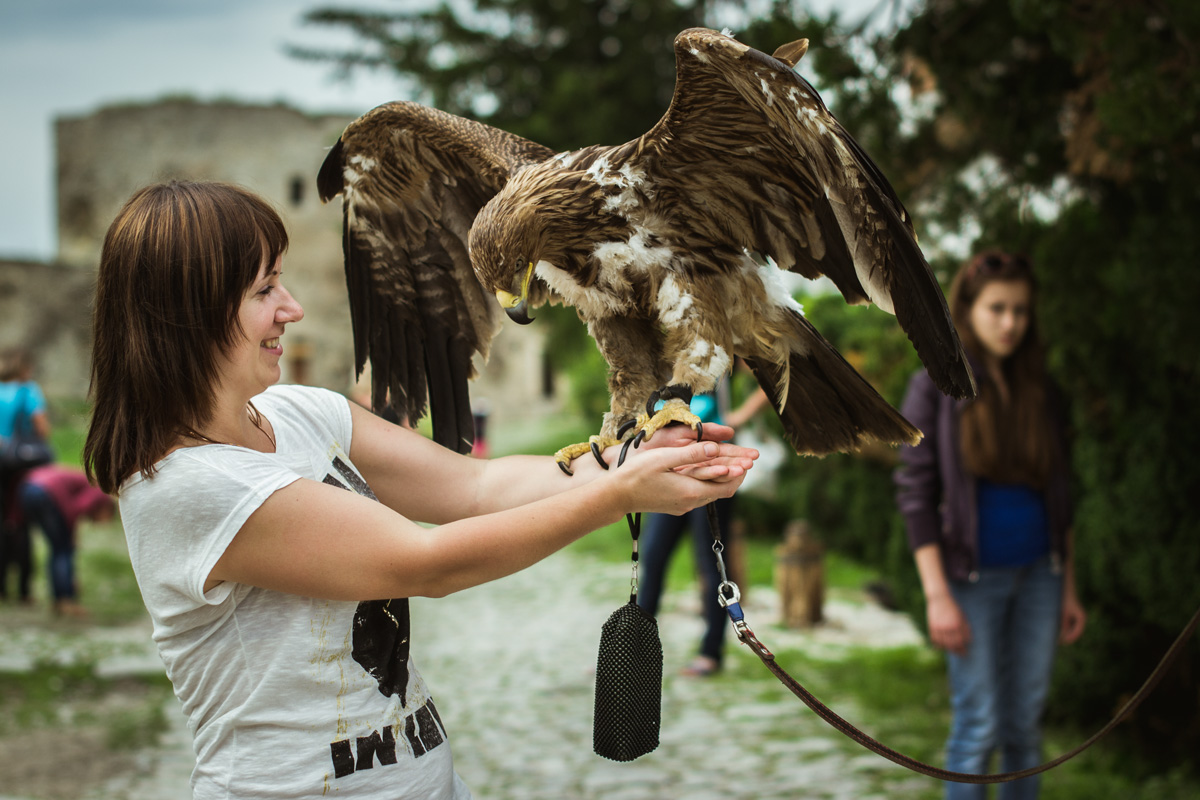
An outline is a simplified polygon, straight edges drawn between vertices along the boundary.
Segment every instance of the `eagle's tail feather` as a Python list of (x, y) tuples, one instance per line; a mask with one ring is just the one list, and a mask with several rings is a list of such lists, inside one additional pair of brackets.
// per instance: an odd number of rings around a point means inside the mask
[(818, 455), (858, 450), (870, 442), (916, 444), (922, 434), (879, 395), (877, 391), (836, 351), (806, 319), (796, 313), (796, 330), (803, 345), (793, 349), (786, 364), (778, 364), (766, 358), (745, 360), (777, 411), (791, 444), (799, 454)]

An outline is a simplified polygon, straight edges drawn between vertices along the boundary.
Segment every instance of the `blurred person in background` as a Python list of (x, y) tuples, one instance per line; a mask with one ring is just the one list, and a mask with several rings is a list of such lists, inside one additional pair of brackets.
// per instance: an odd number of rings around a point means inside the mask
[[(639, 543), (639, 578), (637, 604), (652, 616), (656, 616), (665, 587), (670, 558), (684, 535), (690, 531), (700, 594), (701, 612), (705, 625), (698, 651), (688, 664), (680, 669), (680, 674), (690, 677), (709, 677), (719, 672), (723, 662), (725, 632), (728, 626), (728, 615), (716, 596), (720, 578), (713, 549), (714, 538), (706, 508), (700, 507), (683, 515), (647, 514)], [(727, 425), (737, 430), (770, 402), (765, 392), (759, 387), (735, 409), (729, 410), (730, 380), (725, 378), (713, 392), (693, 395), (689, 408), (705, 424)], [(716, 519), (721, 531), (727, 569), (733, 571), (730, 523), (733, 517), (733, 497), (715, 501)]]
[[(33, 361), (24, 348), (10, 348), (0, 353), (0, 445), (9, 445), (20, 433), (46, 442), (51, 431), (45, 398), (40, 387), (33, 379)], [(34, 603), (29, 589), (32, 573), (32, 558), (28, 526), (23, 522), (17, 501), (17, 490), (25, 470), (20, 464), (6, 464), (0, 458), (0, 597), (7, 599), (10, 567), (15, 567), (17, 574), (17, 600), (26, 605)]]
[(47, 540), (49, 547), (48, 571), (55, 615), (83, 618), (88, 613), (78, 600), (79, 594), (75, 576), (75, 557), (78, 521), (82, 516), (97, 521), (107, 521), (113, 517), (114, 503), (111, 497), (91, 484), (82, 470), (51, 464), (32, 469), (25, 476), (18, 489), (18, 503), (26, 523), (40, 528)]
[[(1041, 720), (1058, 643), (1074, 643), (1083, 632), (1086, 616), (1076, 594), (1073, 564), (1073, 540), (1068, 447), (1061, 397), (1046, 372), (1034, 314), (1036, 281), (1026, 258), (1001, 252), (984, 252), (971, 259), (957, 274), (949, 293), (951, 313), (976, 375), (979, 394), (972, 400), (957, 401), (940, 393), (924, 370), (913, 376), (901, 412), (925, 434), (919, 445), (903, 448), (896, 476), (898, 506), (905, 520), (926, 601), (929, 636), (933, 645), (946, 651), (953, 718), (947, 745), (947, 770), (985, 774), (994, 751), (1000, 753), (1000, 771), (1018, 771), (1041, 764)], [(1000, 785), (999, 796), (1005, 800), (1028, 800), (1038, 796), (1040, 775)], [(946, 782), (946, 800), (977, 800), (986, 797), (987, 786)]]

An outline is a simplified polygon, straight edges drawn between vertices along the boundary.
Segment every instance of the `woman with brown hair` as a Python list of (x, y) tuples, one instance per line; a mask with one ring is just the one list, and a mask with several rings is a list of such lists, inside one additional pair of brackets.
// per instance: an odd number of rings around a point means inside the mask
[[(1067, 446), (1059, 396), (1046, 373), (1034, 315), (1035, 277), (1025, 257), (988, 251), (973, 258), (957, 275), (950, 290), (951, 313), (976, 375), (979, 391), (974, 400), (956, 401), (941, 394), (923, 371), (913, 377), (901, 412), (925, 434), (919, 446), (903, 448), (896, 476), (898, 504), (905, 520), (926, 600), (929, 635), (933, 645), (947, 651), (953, 721), (947, 745), (947, 769), (976, 774), (987, 773), (992, 752), (1000, 750), (1002, 771), (1021, 770), (1041, 763), (1040, 725), (1057, 643), (1072, 643), (1082, 634), (1086, 618), (1075, 591)], [(999, 797), (1009, 800), (1037, 797), (1038, 776), (1001, 785)], [(947, 800), (986, 797), (985, 785), (946, 783)]]
[[(445, 728), (409, 655), (408, 597), (440, 596), (514, 573), (629, 511), (683, 511), (734, 492), (757, 453), (734, 445), (693, 441), (685, 429), (668, 431), (619, 469), (584, 467), (568, 479), (550, 457), (518, 456), (485, 461), (456, 454), (407, 429), (390, 424), (329, 390), (278, 385), (284, 330), (304, 313), (281, 283), (281, 257), (288, 240), (279, 216), (257, 196), (233, 186), (207, 183), (171, 183), (144, 188), (129, 200), (110, 227), (101, 257), (94, 319), (93, 418), (85, 448), (85, 466), (103, 490), (117, 493), (135, 575), (154, 624), (153, 634), (193, 733), (197, 758), (192, 787), (196, 798), (462, 798), (470, 795), (453, 769)], [(732, 430), (716, 425), (706, 435), (730, 439)]]

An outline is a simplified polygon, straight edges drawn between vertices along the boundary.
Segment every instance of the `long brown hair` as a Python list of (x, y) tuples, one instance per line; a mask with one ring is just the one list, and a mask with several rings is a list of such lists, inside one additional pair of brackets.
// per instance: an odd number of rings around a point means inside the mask
[(89, 476), (103, 490), (112, 494), (132, 474), (152, 475), (155, 464), (175, 445), (183, 428), (201, 428), (211, 419), (219, 358), (243, 336), (238, 317), (240, 303), (265, 262), (272, 265), (287, 247), (288, 239), (281, 218), (262, 198), (240, 187), (218, 183), (172, 182), (139, 189), (125, 204), (107, 231), (100, 262), (93, 318), (93, 351), (90, 393), (94, 408), (82, 460)]
[[(980, 381), (977, 398), (964, 407), (960, 420), (960, 440), (964, 466), (972, 474), (1003, 483), (1024, 483), (1039, 488), (1044, 487), (1053, 466), (1056, 450), (1051, 434), (1045, 366), (1035, 315), (1031, 306), (1028, 327), (1016, 350), (1002, 362), (1001, 368), (1009, 390), (1009, 401), (1005, 403), (995, 383), (989, 380)], [(1024, 282), (1030, 287), (1030, 302), (1033, 307), (1037, 286), (1032, 267), (1025, 257), (997, 251), (987, 251), (977, 255), (958, 272), (950, 288), (950, 302), (952, 317), (965, 348), (977, 360), (984, 359), (983, 349), (970, 323), (971, 309), (986, 285), (995, 281)]]

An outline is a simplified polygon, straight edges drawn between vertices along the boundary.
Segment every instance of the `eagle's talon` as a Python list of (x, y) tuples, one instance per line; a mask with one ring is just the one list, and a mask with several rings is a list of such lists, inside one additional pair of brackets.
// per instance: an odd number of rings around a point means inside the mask
[(605, 471), (609, 470), (609, 465), (604, 460), (601, 454), (601, 450), (594, 436), (589, 442), (591, 452), (598, 463)]
[(618, 440), (623, 440), (630, 429), (637, 425), (639, 421), (636, 417), (632, 419), (628, 420), (618, 428), (616, 436)]
[(622, 466), (630, 448), (634, 443), (635, 439), (630, 439), (625, 441), (621, 450), (617, 465), (618, 467)]
[(560, 461), (556, 461), (560, 469), (569, 477), (573, 477), (574, 473), (569, 467), (566, 462)]

